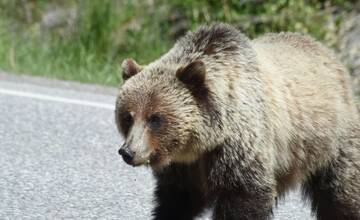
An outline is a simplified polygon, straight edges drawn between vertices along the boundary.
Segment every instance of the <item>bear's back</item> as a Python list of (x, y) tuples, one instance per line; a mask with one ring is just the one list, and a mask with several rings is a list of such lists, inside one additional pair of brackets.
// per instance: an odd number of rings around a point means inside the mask
[(252, 44), (257, 55), (259, 66), (263, 73), (264, 79), (277, 88), (282, 88), (282, 93), (288, 93), (288, 97), (297, 103), (299, 109), (303, 108), (309, 112), (315, 109), (321, 110), (325, 112), (333, 112), (346, 111), (350, 114), (355, 108), (354, 100), (350, 83), (350, 76), (346, 69), (338, 60), (332, 52), (310, 37), (295, 33), (281, 33), (277, 34), (268, 34), (252, 41)]
[[(305, 152), (304, 157), (309, 154), (314, 158), (302, 159), (306, 161), (312, 161), (308, 164), (316, 164), (327, 160), (332, 156), (331, 143), (337, 135), (341, 133), (350, 122), (359, 119), (350, 84), (350, 77), (344, 66), (338, 61), (331, 51), (309, 37), (294, 33), (281, 33), (279, 34), (268, 34), (252, 41), (252, 45), (255, 50), (263, 82), (266, 88), (268, 100), (268, 114), (276, 134), (276, 139), (285, 144), (290, 142), (295, 144), (293, 151), (302, 150), (297, 153)], [(317, 143), (318, 147), (310, 146), (304, 146), (308, 143)]]
[(309, 53), (315, 53), (320, 54), (320, 53), (328, 55), (333, 55), (332, 51), (321, 45), (321, 44), (311, 37), (307, 35), (304, 35), (300, 33), (292, 32), (282, 32), (280, 33), (269, 33), (262, 36), (253, 40), (254, 43), (259, 43), (277, 45), (286, 45), (305, 51)]

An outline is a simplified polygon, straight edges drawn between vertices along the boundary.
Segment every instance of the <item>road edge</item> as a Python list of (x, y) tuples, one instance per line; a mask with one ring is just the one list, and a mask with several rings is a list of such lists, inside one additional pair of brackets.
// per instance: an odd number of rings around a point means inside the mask
[(67, 81), (56, 79), (42, 77), (38, 76), (34, 76), (22, 74), (18, 74), (6, 72), (0, 69), (0, 81), (6, 81), (18, 83), (29, 83), (40, 86), (63, 89), (77, 91), (93, 93), (97, 93), (99, 94), (116, 96), (118, 89), (114, 87), (109, 87), (96, 84), (83, 83), (71, 81)]

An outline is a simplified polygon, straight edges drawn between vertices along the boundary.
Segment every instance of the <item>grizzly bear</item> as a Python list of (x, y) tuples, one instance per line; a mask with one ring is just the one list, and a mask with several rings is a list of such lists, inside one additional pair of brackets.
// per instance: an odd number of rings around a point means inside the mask
[(116, 104), (116, 121), (119, 131), (125, 137), (125, 142), (119, 151), (125, 162), (134, 166), (146, 165), (151, 167), (157, 182), (155, 193), (156, 205), (153, 211), (154, 219), (187, 220), (198, 216), (206, 208), (213, 209), (213, 219), (220, 220), (259, 220), (271, 218), (275, 202), (296, 186), (302, 186), (304, 198), (311, 200), (313, 212), (319, 220), (360, 220), (360, 118), (351, 88), (349, 75), (345, 68), (328, 49), (309, 37), (294, 33), (267, 34), (255, 40), (250, 40), (234, 28), (225, 24), (216, 24), (209, 27), (201, 27), (180, 39), (170, 51), (157, 60), (143, 67), (130, 58), (122, 63), (124, 83), (120, 89)]

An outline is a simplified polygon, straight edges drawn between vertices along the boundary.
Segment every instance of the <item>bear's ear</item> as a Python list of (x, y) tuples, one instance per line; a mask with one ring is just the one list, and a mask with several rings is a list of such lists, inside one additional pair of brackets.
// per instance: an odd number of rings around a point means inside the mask
[(176, 77), (182, 82), (191, 88), (196, 89), (196, 88), (200, 88), (204, 86), (206, 71), (205, 65), (202, 61), (198, 60), (196, 60), (184, 67), (180, 67), (176, 72)]
[(136, 63), (136, 61), (130, 58), (128, 58), (123, 61), (121, 65), (122, 71), (122, 76), (123, 80), (126, 80), (131, 77), (135, 75), (140, 72), (143, 68), (144, 67)]

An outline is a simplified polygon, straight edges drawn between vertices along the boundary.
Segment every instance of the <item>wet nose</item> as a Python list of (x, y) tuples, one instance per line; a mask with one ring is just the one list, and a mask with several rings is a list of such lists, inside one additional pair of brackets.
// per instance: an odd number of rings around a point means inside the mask
[(134, 152), (133, 152), (126, 148), (120, 148), (119, 153), (123, 158), (124, 161), (128, 164), (132, 164), (134, 157)]

